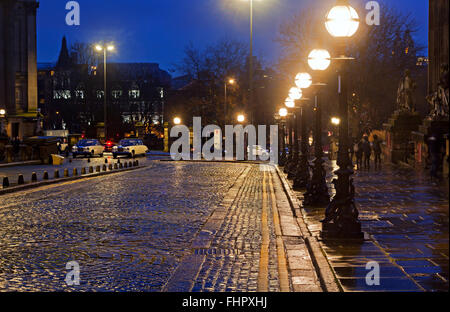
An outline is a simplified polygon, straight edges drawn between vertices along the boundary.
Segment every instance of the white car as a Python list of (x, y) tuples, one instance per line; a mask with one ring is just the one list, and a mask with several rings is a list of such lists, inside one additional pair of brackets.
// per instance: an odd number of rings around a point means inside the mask
[(252, 154), (255, 156), (263, 156), (267, 157), (269, 156), (269, 152), (265, 149), (261, 147), (263, 146), (257, 145), (255, 145), (251, 147), (249, 145), (247, 148), (247, 152), (250, 156)]
[(74, 147), (73, 145), (72, 152), (73, 158), (75, 158), (80, 155), (84, 156), (85, 157), (92, 157), (96, 155), (103, 156), (104, 148), (104, 147), (98, 140), (94, 139), (83, 139), (78, 142)]
[(138, 155), (144, 155), (149, 151), (147, 146), (144, 145), (142, 140), (138, 139), (124, 139), (120, 141), (118, 145), (114, 146), (112, 150), (113, 156), (115, 158), (116, 158), (120, 155), (128, 156), (133, 158)]

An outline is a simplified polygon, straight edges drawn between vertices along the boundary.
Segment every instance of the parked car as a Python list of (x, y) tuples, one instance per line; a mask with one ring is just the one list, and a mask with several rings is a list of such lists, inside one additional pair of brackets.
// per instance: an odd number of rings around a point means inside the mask
[(92, 157), (96, 155), (103, 156), (104, 148), (104, 147), (98, 140), (94, 139), (81, 139), (74, 147), (73, 145), (72, 152), (73, 158), (75, 158), (80, 155), (86, 157)]
[(114, 146), (112, 150), (113, 156), (115, 158), (120, 155), (128, 156), (133, 158), (138, 155), (145, 155), (148, 151), (148, 147), (144, 144), (142, 140), (138, 139), (124, 139), (120, 141), (118, 145)]
[(251, 147), (249, 145), (247, 148), (247, 152), (249, 155), (252, 154), (255, 156), (262, 156), (267, 157), (269, 156), (269, 152), (265, 149), (261, 147), (263, 146), (257, 145), (255, 145)]

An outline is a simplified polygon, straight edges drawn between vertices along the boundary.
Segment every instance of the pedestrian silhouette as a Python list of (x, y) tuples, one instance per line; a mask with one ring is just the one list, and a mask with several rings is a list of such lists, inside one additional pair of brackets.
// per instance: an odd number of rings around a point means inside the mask
[(373, 143), (373, 149), (375, 157), (375, 169), (381, 169), (381, 155), (382, 151), (381, 146), (382, 142), (377, 135), (373, 135), (374, 140)]
[(370, 161), (372, 150), (368, 137), (369, 136), (364, 136), (363, 140), (362, 147), (364, 158), (364, 168), (370, 170)]
[(357, 167), (358, 170), (362, 169), (363, 149), (363, 140), (360, 140), (359, 142), (354, 145), (354, 149), (356, 157)]

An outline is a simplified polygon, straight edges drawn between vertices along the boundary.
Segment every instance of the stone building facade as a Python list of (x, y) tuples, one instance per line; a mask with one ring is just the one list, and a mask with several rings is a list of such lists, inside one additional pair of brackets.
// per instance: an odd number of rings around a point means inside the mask
[[(81, 64), (77, 60), (77, 53), (68, 47), (67, 40), (63, 38), (59, 58), (55, 64), (38, 63), (38, 87), (39, 107), (43, 117), (43, 129), (48, 130), (67, 130), (72, 134), (84, 134), (91, 137), (97, 136), (103, 139), (98, 132), (104, 120), (104, 105), (103, 64), (97, 60), (90, 64)], [(120, 63), (108, 62), (107, 67), (107, 92), (108, 132), (112, 139), (118, 139), (128, 133), (137, 133), (139, 128), (146, 128), (138, 132), (146, 134), (152, 126), (162, 124), (166, 96), (171, 84), (171, 77), (167, 71), (161, 69), (157, 63)]]
[(6, 114), (3, 121), (8, 136), (23, 138), (35, 135), (37, 131), (38, 104), (37, 95), (37, 54), (36, 31), (36, 14), (39, 3), (35, 0), (2, 0), (0, 3), (0, 109), (6, 110)]

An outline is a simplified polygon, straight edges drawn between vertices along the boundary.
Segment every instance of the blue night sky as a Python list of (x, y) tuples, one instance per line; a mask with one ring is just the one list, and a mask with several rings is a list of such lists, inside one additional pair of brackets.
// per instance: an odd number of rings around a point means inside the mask
[[(78, 0), (81, 7), (81, 26), (66, 26), (65, 16), (68, 11), (65, 10), (66, 0), (41, 0), (38, 12), (38, 62), (52, 62), (57, 60), (61, 39), (65, 34), (70, 44), (76, 41), (93, 43), (102, 40), (114, 41), (118, 49), (112, 60), (120, 62), (159, 62), (162, 68), (167, 70), (173, 68), (173, 64), (182, 59), (184, 46), (190, 42), (197, 46), (202, 47), (223, 38), (230, 38), (248, 42), (249, 24), (249, 8), (248, 1), (242, 0)], [(276, 62), (280, 52), (278, 45), (274, 40), (281, 22), (290, 17), (315, 0), (254, 0), (254, 9), (255, 53), (270, 64)], [(427, 44), (428, 0), (383, 0), (391, 2), (398, 9), (411, 13), (420, 26), (418, 40), (423, 44)], [(322, 0), (324, 7), (331, 7), (335, 0)], [(354, 0), (350, 3), (361, 2), (365, 4), (366, 0)]]

